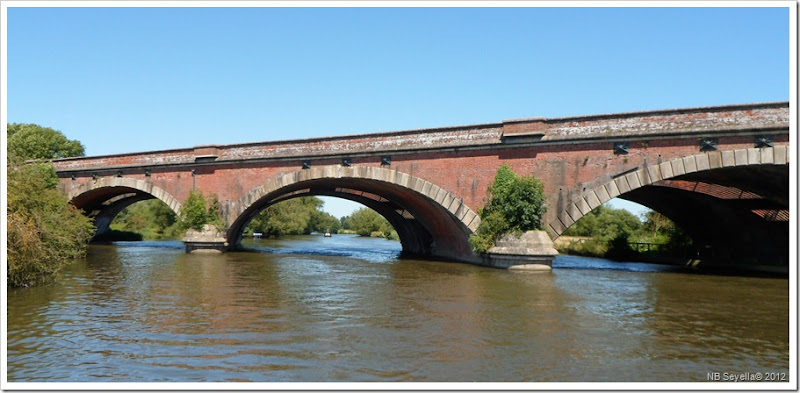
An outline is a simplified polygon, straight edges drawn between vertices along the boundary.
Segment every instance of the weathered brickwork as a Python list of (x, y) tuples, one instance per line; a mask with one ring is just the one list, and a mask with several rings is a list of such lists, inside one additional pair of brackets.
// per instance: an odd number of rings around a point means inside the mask
[[(753, 161), (754, 136), (768, 135), (774, 146), (789, 146), (789, 103), (742, 106), (690, 109), (553, 119), (534, 118), (490, 124), (339, 137), (220, 146), (211, 146), (128, 154), (55, 160), (62, 188), (74, 197), (94, 189), (89, 184), (118, 176), (151, 184), (178, 202), (184, 201), (192, 189), (202, 190), (206, 194), (216, 194), (230, 212), (244, 211), (243, 197), (269, 182), (303, 171), (303, 161), (309, 161), (311, 168), (342, 166), (342, 159), (348, 158), (352, 167), (370, 167), (390, 169), (368, 184), (408, 184), (406, 197), (417, 197), (441, 207), (441, 211), (459, 212), (458, 223), (468, 213), (474, 215), (483, 204), (487, 189), (500, 165), (507, 163), (519, 174), (533, 174), (544, 182), (549, 208), (545, 221), (551, 233), (559, 233), (574, 220), (610, 198), (646, 184), (654, 177), (663, 177), (666, 171), (699, 170), (714, 164), (690, 160), (665, 166), (663, 171), (660, 165), (700, 154), (700, 138), (715, 138), (717, 151), (744, 151), (743, 157), (720, 155), (720, 160)], [(614, 154), (614, 142), (627, 142), (627, 154)], [(398, 206), (407, 205), (421, 207), (423, 202), (398, 201)], [(340, 183), (345, 187), (363, 184), (351, 179)], [(390, 165), (381, 165), (383, 156), (390, 157)], [(775, 160), (771, 149), (768, 155), (758, 159)], [(788, 149), (783, 149), (778, 154), (788, 155)], [(430, 188), (438, 193), (429, 196)]]

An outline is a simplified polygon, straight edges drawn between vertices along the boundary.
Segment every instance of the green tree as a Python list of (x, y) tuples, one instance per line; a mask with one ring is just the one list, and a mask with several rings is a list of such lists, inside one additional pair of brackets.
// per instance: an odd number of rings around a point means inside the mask
[(656, 242), (659, 237), (674, 224), (669, 218), (658, 212), (651, 210), (645, 214), (644, 230), (648, 233), (653, 241)]
[(316, 211), (312, 217), (313, 225), (310, 226), (312, 232), (322, 232), (329, 231), (332, 233), (337, 233), (341, 228), (341, 224), (340, 220), (330, 214), (326, 212), (320, 211)]
[(181, 238), (184, 233), (186, 228), (182, 228), (178, 221), (177, 216), (168, 205), (157, 199), (152, 199), (132, 204), (120, 212), (114, 219), (110, 226), (112, 233), (108, 235), (108, 240), (129, 240), (131, 232), (141, 235), (141, 239), (148, 240), (175, 239)]
[(385, 219), (370, 209), (361, 209), (350, 216), (339, 219), (322, 210), (324, 203), (320, 198), (308, 196), (289, 199), (272, 205), (264, 209), (253, 217), (246, 227), (243, 233), (250, 234), (258, 232), (268, 237), (278, 237), (286, 235), (298, 235), (329, 231), (336, 233), (345, 228), (356, 230), (363, 236), (370, 236), (374, 232), (380, 232), (382, 236), (389, 238), (396, 237), (396, 233)]
[(648, 235), (647, 241), (661, 245), (660, 251), (663, 253), (676, 256), (688, 256), (695, 255), (696, 251), (691, 237), (670, 219), (658, 212), (652, 211), (645, 214), (645, 221), (643, 227)]
[(324, 201), (315, 197), (298, 197), (273, 204), (260, 212), (253, 218), (245, 229), (245, 233), (259, 232), (269, 237), (278, 237), (286, 235), (295, 235), (308, 234), (318, 230), (324, 216), (321, 210)]
[(8, 124), (7, 139), (8, 144), (7, 149), (9, 161), (16, 162), (20, 162), (26, 160), (48, 160), (60, 158), (83, 156), (85, 152), (84, 146), (79, 141), (67, 139), (62, 133), (51, 128), (41, 126), (34, 124), (25, 124), (14, 123)]
[(482, 221), (476, 233), (470, 236), (470, 242), (476, 252), (486, 252), (492, 247), (500, 236), (505, 233), (520, 233), (531, 230), (542, 229), (541, 221), (547, 210), (543, 188), (543, 184), (533, 176), (519, 176), (505, 163), (498, 169), (494, 180), (487, 190), (486, 205), (478, 211)]
[(8, 168), (7, 187), (7, 285), (16, 287), (32, 285), (52, 280), (58, 272), (73, 259), (84, 255), (87, 243), (94, 231), (94, 227), (90, 220), (69, 204), (64, 194), (57, 189), (55, 172), (51, 164), (41, 164), (13, 166)]
[(622, 260), (636, 257), (638, 251), (630, 248), (630, 242), (640, 242), (651, 243), (659, 245), (657, 253), (661, 256), (669, 255), (674, 256), (687, 256), (696, 254), (691, 238), (679, 227), (667, 217), (655, 211), (651, 211), (645, 214), (643, 222), (627, 210), (610, 208), (602, 205), (584, 216), (561, 235), (572, 236), (591, 237), (586, 241), (563, 246), (561, 252), (596, 256)]
[(222, 222), (219, 212), (218, 201), (216, 195), (212, 195), (208, 202), (202, 192), (192, 190), (189, 195), (181, 207), (179, 214), (180, 221), (183, 227), (189, 229), (202, 230), (205, 224), (211, 224), (216, 226), (220, 226)]
[(607, 242), (617, 237), (623, 233), (630, 235), (638, 234), (642, 227), (642, 222), (635, 215), (624, 209), (616, 209), (601, 205), (582, 217), (572, 226), (565, 231), (562, 235), (573, 236), (585, 236), (592, 237)]
[(51, 164), (43, 162), (28, 164), (22, 164), (27, 160), (47, 160), (70, 156), (82, 156), (85, 150), (79, 142), (69, 140), (60, 132), (33, 124), (7, 124), (7, 131), (7, 203), (6, 207), (7, 221), (7, 286), (27, 286), (52, 280), (60, 270), (71, 260), (85, 255), (86, 246), (94, 231), (91, 221), (68, 203), (66, 196), (57, 188), (58, 178)]
[(386, 219), (373, 210), (368, 208), (362, 208), (352, 213), (346, 220), (346, 227), (354, 231), (360, 236), (372, 236), (372, 233), (379, 232), (385, 237), (390, 237), (393, 229)]
[(165, 203), (154, 198), (153, 200), (145, 201), (147, 209), (155, 225), (162, 233), (168, 228), (174, 225), (177, 221), (177, 216), (173, 210)]

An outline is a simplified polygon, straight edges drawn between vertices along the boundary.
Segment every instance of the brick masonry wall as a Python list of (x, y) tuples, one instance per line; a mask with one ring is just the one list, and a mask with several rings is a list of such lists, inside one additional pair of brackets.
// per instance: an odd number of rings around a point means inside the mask
[[(353, 166), (380, 166), (381, 155), (391, 155), (391, 168), (429, 181), (448, 191), (474, 211), (484, 204), (486, 190), (499, 166), (506, 162), (519, 174), (533, 174), (544, 182), (549, 205), (548, 220), (581, 193), (606, 182), (616, 175), (674, 158), (698, 154), (700, 136), (718, 137), (718, 150), (752, 149), (755, 134), (772, 134), (776, 145), (789, 145), (788, 103), (746, 107), (699, 109), (561, 119), (532, 119), (493, 124), (292, 141), (223, 146), (201, 146), (187, 149), (58, 160), (54, 163), (61, 177), (61, 187), (67, 192), (92, 180), (92, 173), (102, 177), (115, 176), (119, 169), (125, 177), (149, 181), (182, 202), (193, 188), (216, 195), (224, 202), (237, 200), (267, 181), (300, 170), (303, 159), (310, 159), (313, 166), (338, 165), (343, 157), (351, 157)], [(616, 139), (630, 142), (628, 154), (613, 154), (613, 143)]]

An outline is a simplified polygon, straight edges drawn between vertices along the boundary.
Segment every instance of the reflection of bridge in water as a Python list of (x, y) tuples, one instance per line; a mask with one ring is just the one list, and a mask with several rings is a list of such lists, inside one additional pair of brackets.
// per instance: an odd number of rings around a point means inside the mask
[(236, 244), (246, 223), (260, 210), (281, 200), (307, 195), (335, 196), (362, 203), (386, 217), (397, 230), (406, 254), (479, 262), (466, 241), (481, 221), (477, 214), (497, 168), (505, 162), (519, 174), (533, 174), (544, 182), (549, 209), (544, 221), (545, 228), (554, 238), (584, 215), (614, 197), (634, 201), (666, 215), (687, 231), (698, 246), (709, 250), (708, 261), (716, 264), (758, 267), (788, 267), (789, 227), (789, 103), (783, 102), (546, 119), (534, 118), (486, 124), (312, 139), (215, 146), (55, 160), (61, 186), (74, 205), (95, 216), (101, 231), (123, 207), (142, 199), (159, 198), (176, 211), (193, 188), (219, 197), (227, 227), (226, 236), (230, 244)]

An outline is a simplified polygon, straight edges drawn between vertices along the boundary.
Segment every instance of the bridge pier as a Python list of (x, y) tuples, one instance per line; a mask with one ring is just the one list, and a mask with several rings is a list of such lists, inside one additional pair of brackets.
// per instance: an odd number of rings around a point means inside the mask
[(187, 253), (220, 253), (225, 252), (228, 248), (229, 244), (224, 236), (224, 234), (212, 225), (205, 224), (202, 231), (200, 231), (190, 228), (185, 236), (182, 240), (184, 244)]
[(507, 234), (498, 239), (495, 246), (490, 249), (488, 253), (484, 257), (483, 263), (487, 266), (512, 270), (551, 271), (552, 262), (558, 253), (554, 248), (553, 243), (548, 234), (544, 231), (527, 231), (518, 237), (513, 234)]

